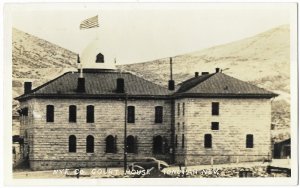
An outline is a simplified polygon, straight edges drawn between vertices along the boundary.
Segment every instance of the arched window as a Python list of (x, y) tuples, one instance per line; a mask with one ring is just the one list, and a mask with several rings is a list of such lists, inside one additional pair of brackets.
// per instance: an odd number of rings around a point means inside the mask
[(212, 148), (212, 138), (211, 134), (205, 134), (204, 139), (204, 147), (207, 148)]
[(94, 153), (94, 137), (90, 135), (88, 137), (87, 135), (86, 142), (86, 152), (89, 153)]
[(77, 115), (76, 110), (77, 112), (76, 107), (75, 105), (70, 105), (69, 108), (69, 122), (76, 122), (77, 116), (76, 118)]
[(69, 137), (69, 152), (76, 152), (76, 136), (72, 135), (70, 136)]
[(94, 106), (92, 105), (88, 105), (87, 108), (87, 112), (86, 117), (87, 123), (94, 123)]
[(126, 141), (127, 143), (127, 153), (135, 153), (135, 138), (131, 135), (129, 136), (128, 136)]
[(104, 63), (104, 58), (103, 54), (99, 53), (96, 57), (96, 63)]
[(163, 140), (161, 136), (155, 136), (153, 139), (153, 153), (156, 154), (161, 154), (163, 151)]
[(115, 139), (112, 135), (108, 135), (110, 136), (107, 136), (105, 141), (106, 143), (106, 151), (104, 152), (109, 153), (115, 153)]
[(54, 106), (52, 105), (47, 105), (46, 110), (46, 121), (49, 122), (54, 122)]
[(163, 121), (163, 107), (161, 106), (156, 106), (155, 109), (155, 123), (162, 123)]
[(251, 134), (247, 134), (246, 137), (246, 148), (253, 148), (253, 142), (254, 138), (253, 140), (253, 135)]

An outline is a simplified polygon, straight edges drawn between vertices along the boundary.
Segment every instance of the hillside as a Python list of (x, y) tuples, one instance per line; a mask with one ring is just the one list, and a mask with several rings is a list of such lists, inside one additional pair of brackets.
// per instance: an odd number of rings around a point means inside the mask
[[(258, 84), (266, 89), (275, 90), (279, 90), (283, 92), (289, 93), (289, 71), (290, 51), (289, 26), (286, 25), (270, 30), (252, 37), (235, 42), (210, 48), (204, 50), (173, 57), (173, 72), (176, 83), (179, 83), (188, 78), (192, 77), (196, 71), (201, 72), (210, 71), (208, 72), (213, 72), (216, 67), (223, 69), (225, 74), (227, 74), (245, 81), (249, 81)], [(123, 69), (129, 70), (134, 72), (138, 72), (146, 78), (163, 85), (166, 85), (169, 78), (169, 58), (164, 58), (156, 60), (142, 63), (125, 65), (119, 66)], [(273, 79), (277, 79), (277, 82), (273, 83)]]
[[(272, 121), (277, 129), (288, 128), (290, 123), (290, 113), (289, 108), (290, 98), (290, 84), (289, 65), (290, 59), (289, 55), (290, 51), (289, 44), (290, 40), (289, 35), (289, 26), (284, 25), (246, 39), (202, 50), (173, 57), (173, 67), (174, 77), (176, 84), (193, 76), (195, 71), (202, 72), (213, 72), (216, 67), (223, 69), (223, 72), (229, 75), (254, 84), (280, 94), (281, 95), (272, 102), (273, 107), (272, 112)], [(33, 81), (33, 87), (36, 87), (60, 75), (64, 72), (71, 70), (75, 70), (76, 62), (76, 54), (47, 41), (16, 29), (13, 29), (13, 97), (15, 97), (23, 93), (23, 81)], [(141, 76), (146, 79), (157, 83), (166, 86), (169, 78), (169, 58), (164, 58), (156, 60), (142, 63), (125, 65), (119, 65), (119, 68)], [(18, 105), (17, 101), (14, 101), (14, 112)]]
[[(66, 71), (73, 70), (77, 70), (73, 68), (76, 64), (77, 55), (70, 51), (44, 40), (14, 28), (13, 27), (12, 34), (12, 45), (13, 79), (13, 97), (17, 97), (23, 93), (23, 83), (26, 81), (33, 81), (33, 87), (36, 87), (56, 77)], [(16, 112), (16, 108), (18, 104), (16, 100), (13, 103), (14, 114)]]

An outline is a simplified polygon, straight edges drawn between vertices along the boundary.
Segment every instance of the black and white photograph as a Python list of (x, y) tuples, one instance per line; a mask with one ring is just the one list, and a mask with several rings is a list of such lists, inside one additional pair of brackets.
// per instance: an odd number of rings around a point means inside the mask
[(6, 184), (27, 186), (36, 185), (113, 185), (135, 185), (230, 185), (296, 185), (298, 180), (298, 100), (297, 3), (98, 3), (8, 3), (4, 4), (4, 61), (5, 81), (4, 87), (5, 123), (4, 167)]

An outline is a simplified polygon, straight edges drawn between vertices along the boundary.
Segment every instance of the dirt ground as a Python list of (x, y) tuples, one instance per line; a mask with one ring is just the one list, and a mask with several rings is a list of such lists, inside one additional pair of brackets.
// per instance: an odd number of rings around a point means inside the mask
[(78, 169), (62, 169), (58, 170), (38, 171), (32, 171), (28, 169), (14, 169), (13, 174), (13, 178), (20, 179), (43, 179), (52, 178), (56, 179), (65, 178), (78, 179), (113, 178), (130, 178), (134, 177), (155, 178), (176, 178), (180, 177), (193, 178), (209, 178), (228, 177), (226, 178), (235, 177), (239, 177), (241, 171), (251, 171), (251, 174), (247, 177), (286, 177), (286, 174), (282, 173), (272, 173), (270, 174), (266, 173), (266, 167), (271, 163), (253, 162), (249, 162), (247, 163), (219, 164), (220, 165), (207, 165), (191, 166), (183, 167), (175, 166), (171, 166), (162, 170), (161, 172), (156, 170), (151, 170), (147, 172), (137, 171), (133, 171), (124, 175), (124, 170), (122, 167), (106, 168), (84, 168), (80, 169), (79, 178), (78, 175)]

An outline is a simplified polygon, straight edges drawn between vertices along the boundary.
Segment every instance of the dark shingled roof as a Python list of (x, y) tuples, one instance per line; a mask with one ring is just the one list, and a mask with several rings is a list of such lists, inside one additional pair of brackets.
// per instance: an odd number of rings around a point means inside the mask
[(221, 72), (199, 76), (189, 79), (179, 84), (176, 91), (169, 91), (168, 89), (151, 82), (127, 72), (107, 71), (99, 71), (97, 72), (85, 72), (84, 75), (86, 92), (80, 92), (76, 91), (77, 87), (77, 81), (79, 76), (79, 72), (68, 72), (59, 77), (44, 84), (34, 89), (29, 94), (24, 94), (16, 98), (18, 100), (23, 100), (27, 98), (36, 97), (74, 98), (104, 98), (125, 97), (124, 93), (116, 93), (116, 83), (117, 78), (124, 78), (125, 90), (129, 97), (136, 98), (152, 98), (159, 99), (157, 98), (186, 97), (245, 97), (271, 98), (279, 95), (248, 83), (229, 76), (222, 73)]
[(79, 72), (68, 72), (59, 77), (44, 84), (34, 89), (33, 89), (31, 93), (22, 95), (16, 98), (17, 100), (29, 97), (34, 97), (52, 96), (60, 97), (58, 96), (69, 97), (106, 97), (123, 96), (124, 94), (116, 93), (117, 78), (123, 78), (124, 80), (125, 90), (128, 95), (136, 96), (153, 97), (166, 96), (172, 94), (168, 89), (151, 82), (127, 72), (104, 71), (102, 72), (95, 72), (83, 73), (85, 80), (85, 85), (86, 91), (82, 93), (76, 91), (77, 87), (77, 81), (79, 76)]
[(180, 84), (180, 86), (175, 95), (180, 96), (201, 96), (222, 97), (220, 96), (227, 97), (237, 97), (241, 96), (241, 97), (245, 96), (252, 97), (250, 96), (257, 97), (265, 97), (269, 98), (274, 97), (279, 95), (276, 94), (263, 89), (246, 82), (237, 79), (224, 74), (220, 72), (217, 73), (211, 74), (196, 77), (188, 80)]

